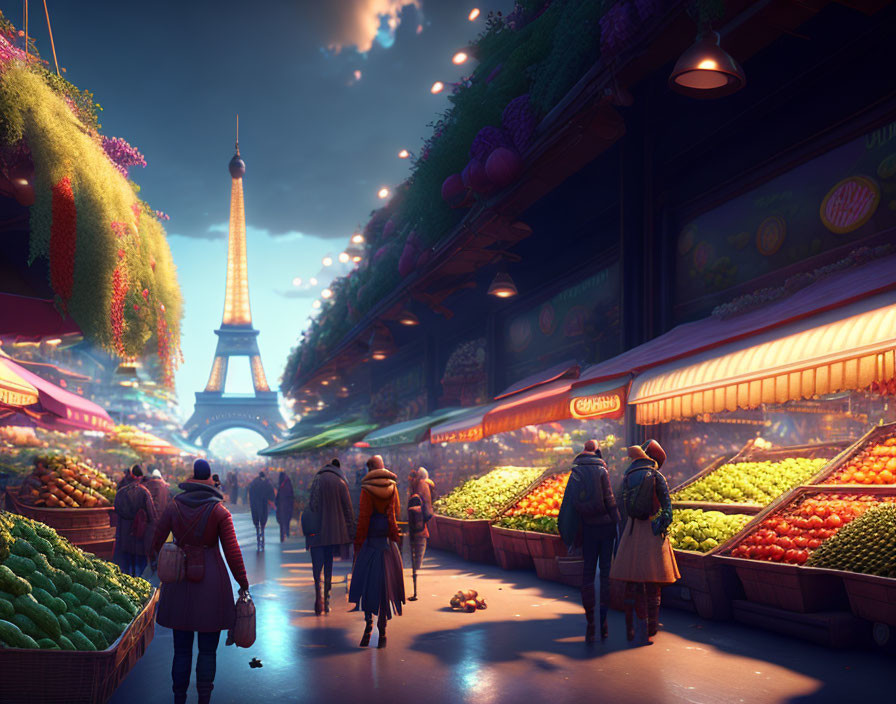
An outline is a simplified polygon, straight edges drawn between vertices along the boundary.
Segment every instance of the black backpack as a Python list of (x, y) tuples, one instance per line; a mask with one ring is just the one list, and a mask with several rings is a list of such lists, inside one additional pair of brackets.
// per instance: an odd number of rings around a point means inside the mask
[(623, 488), (623, 500), (627, 515), (635, 519), (644, 520), (651, 518), (654, 512), (654, 499), (656, 491), (656, 474), (654, 468), (650, 467), (641, 470), (644, 474), (642, 481), (636, 486), (631, 486), (632, 473), (625, 477)]
[(581, 487), (573, 498), (573, 506), (576, 512), (584, 518), (596, 517), (604, 510), (602, 498), (598, 496), (598, 488), (595, 483), (595, 472), (588, 469), (582, 468), (577, 474), (580, 481)]

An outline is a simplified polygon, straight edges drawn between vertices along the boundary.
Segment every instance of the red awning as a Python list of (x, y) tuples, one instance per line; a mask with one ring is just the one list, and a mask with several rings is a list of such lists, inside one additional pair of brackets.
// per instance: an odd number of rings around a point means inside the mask
[(82, 335), (82, 331), (71, 318), (65, 318), (58, 312), (53, 301), (6, 293), (0, 293), (0, 337), (10, 338), (16, 341), (39, 341), (45, 338), (60, 338), (70, 335)]
[(496, 401), (520, 392), (563, 378), (570, 378), (574, 379), (579, 376), (580, 368), (578, 363), (574, 360), (568, 360), (540, 372), (529, 376), (511, 385), (498, 395), (494, 397)]
[(430, 429), (430, 443), (435, 444), (446, 442), (474, 442), (483, 439), (483, 418), (495, 404), (487, 404), (469, 409), (467, 413), (435, 426)]
[(37, 388), (39, 393), (39, 405), (41, 410), (54, 414), (64, 426), (89, 430), (108, 431), (114, 426), (113, 421), (104, 409), (89, 400), (65, 390), (36, 375), (17, 364), (7, 357), (0, 356), (0, 363)]
[(710, 317), (677, 326), (668, 332), (609, 360), (594, 365), (585, 370), (575, 384), (577, 386), (620, 377), (702, 352), (804, 319), (812, 315), (844, 306), (882, 292), (896, 289), (896, 256), (888, 256), (840, 273), (826, 276), (789, 297), (748, 312), (725, 319)]
[(506, 399), (492, 408), (485, 416), (483, 423), (483, 435), (487, 436), (518, 429), (528, 425), (536, 425), (571, 418), (570, 405), (570, 392), (573, 380), (562, 379), (551, 383), (539, 386)]

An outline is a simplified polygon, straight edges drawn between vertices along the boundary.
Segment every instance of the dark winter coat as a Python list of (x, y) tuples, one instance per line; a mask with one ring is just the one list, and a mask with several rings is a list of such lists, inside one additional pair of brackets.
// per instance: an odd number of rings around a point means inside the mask
[(284, 525), (288, 525), (292, 518), (294, 507), (295, 496), (293, 486), (289, 477), (284, 472), (281, 477), (276, 496), (276, 518), (279, 524)]
[(267, 522), (269, 501), (270, 502), (275, 500), (275, 492), (273, 486), (267, 477), (256, 477), (248, 486), (248, 496), (253, 524), (263, 524)]
[(151, 477), (144, 481), (144, 485), (151, 495), (155, 506), (156, 513), (159, 517), (163, 513), (171, 497), (169, 484), (164, 479)]
[[(179, 544), (202, 545), (205, 573), (200, 582), (185, 581), (162, 584), (156, 622), (168, 628), (203, 632), (221, 631), (232, 627), (235, 614), (233, 593), (228, 573), (221, 555), (222, 550), (234, 579), (242, 589), (248, 589), (247, 576), (230, 513), (223, 504), (223, 495), (214, 486), (197, 481), (187, 481), (179, 485), (183, 492), (170, 501), (156, 528), (152, 546), (152, 556), (156, 557), (169, 533), (173, 533)], [(185, 535), (190, 524), (198, 519), (197, 528)], [(204, 520), (205, 525), (197, 539), (196, 534)]]
[(625, 472), (619, 489), (621, 514), (621, 522), (624, 527), (628, 517), (625, 510), (625, 495), (627, 491), (636, 494), (641, 483), (647, 476), (648, 470), (653, 470), (656, 478), (655, 485), (655, 494), (653, 504), (653, 511), (655, 515), (651, 523), (654, 534), (659, 535), (665, 532), (672, 521), (672, 507), (668, 485), (664, 476), (659, 470), (655, 461), (648, 458), (641, 458), (633, 460)]
[[(132, 481), (118, 489), (114, 502), (114, 509), (117, 519), (115, 543), (114, 550), (117, 556), (122, 553), (141, 555), (147, 555), (157, 520), (157, 515), (151, 494), (141, 481)], [(143, 538), (137, 538), (132, 532), (134, 519), (141, 508), (146, 514), (146, 528)]]
[[(582, 452), (574, 460), (571, 475), (564, 493), (558, 518), (558, 528), (565, 544), (573, 546), (582, 545), (582, 525), (596, 526), (617, 524), (620, 518), (618, 508), (610, 483), (607, 467), (603, 459), (596, 454)], [(587, 504), (589, 508), (586, 514), (581, 511), (582, 504)]]
[(320, 528), (319, 533), (306, 537), (306, 547), (333, 546), (348, 546), (352, 543), (355, 530), (355, 520), (347, 483), (340, 468), (328, 464), (317, 472), (311, 486), (307, 509), (320, 515)]
[[(427, 524), (433, 515), (432, 483), (430, 479), (422, 481), (417, 481), (414, 487), (409, 487), (408, 514), (409, 532), (416, 538), (430, 538)], [(411, 500), (412, 496), (419, 496), (420, 504), (412, 504)], [(412, 511), (420, 516), (412, 515)], [(416, 528), (411, 529), (412, 523)]]

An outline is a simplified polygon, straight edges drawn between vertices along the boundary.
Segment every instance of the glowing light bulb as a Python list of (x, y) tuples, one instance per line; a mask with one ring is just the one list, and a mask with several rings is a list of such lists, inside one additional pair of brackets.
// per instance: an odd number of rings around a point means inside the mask
[(444, 89), (444, 83), (440, 81), (436, 81), (432, 86), (430, 90), (432, 94), (437, 94), (441, 93)]
[(321, 295), (324, 299), (330, 299), (333, 295), (332, 289), (326, 288), (322, 290)]
[(705, 59), (698, 64), (697, 68), (704, 70), (716, 70), (719, 68), (718, 64), (715, 60), (709, 59)]
[(468, 17), (469, 21), (474, 21), (478, 18), (480, 14), (480, 10), (478, 8), (474, 8), (469, 14)]
[(312, 304), (312, 308), (316, 309), (320, 309), (321, 305), (321, 301), (319, 300), (314, 300)]
[(352, 244), (360, 244), (364, 242), (364, 236), (359, 233), (355, 233), (351, 239)]
[(362, 257), (358, 255), (354, 255), (356, 256), (352, 257), (352, 261), (355, 263), (359, 263), (362, 259)]
[(468, 55), (464, 52), (457, 52), (452, 58), (452, 64), (459, 65), (464, 63), (468, 60)]
[(347, 263), (350, 259), (350, 255), (346, 252), (342, 252), (338, 255), (338, 259), (340, 263)]
[(302, 279), (299, 277), (295, 277), (292, 281), (293, 286), (294, 286), (298, 287), (302, 285)]
[(322, 259), (322, 263), (324, 267), (328, 267), (333, 265), (333, 261), (332, 257), (328, 256), (327, 256)]
[(311, 277), (309, 280), (309, 284), (312, 286), (316, 286), (318, 283), (318, 281), (316, 277)]
[(389, 197), (390, 193), (389, 189), (385, 187), (383, 187), (378, 191), (377, 195), (379, 199), (385, 199)]
[(406, 149), (401, 149), (398, 154), (398, 158), (403, 159), (408, 159), (410, 155), (408, 150)]

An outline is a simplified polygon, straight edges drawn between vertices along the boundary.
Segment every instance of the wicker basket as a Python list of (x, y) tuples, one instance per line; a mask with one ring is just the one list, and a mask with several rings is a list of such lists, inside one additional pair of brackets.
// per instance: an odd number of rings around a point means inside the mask
[(13, 512), (40, 522), (52, 528), (80, 549), (92, 553), (103, 559), (111, 559), (114, 547), (115, 529), (111, 522), (114, 509), (110, 507), (96, 508), (49, 508), (30, 506), (19, 501), (17, 491), (7, 488), (7, 503)]
[(0, 702), (27, 702), (31, 704), (103, 704), (109, 700), (121, 682), (143, 654), (154, 636), (155, 610), (159, 592), (157, 590), (131, 624), (107, 650), (96, 652), (53, 650), (13, 649), (0, 649)]

